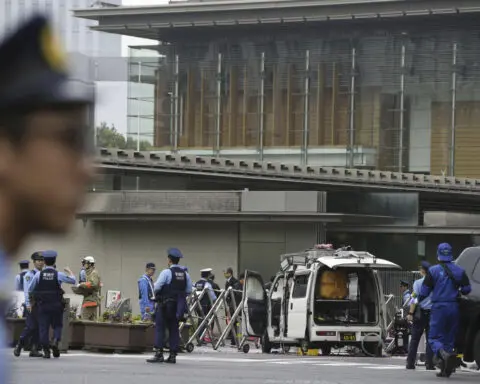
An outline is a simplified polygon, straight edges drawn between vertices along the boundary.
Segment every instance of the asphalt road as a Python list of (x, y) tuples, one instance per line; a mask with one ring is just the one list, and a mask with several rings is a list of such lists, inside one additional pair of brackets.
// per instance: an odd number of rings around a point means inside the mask
[[(77, 352), (71, 352), (56, 359), (47, 360), (30, 358), (25, 354), (18, 358), (9, 357), (14, 369), (11, 384), (110, 384), (157, 383), (194, 384), (244, 384), (249, 383), (282, 384), (349, 384), (428, 383), (445, 382), (446, 379), (437, 378), (434, 373), (418, 366), (414, 372), (405, 370), (404, 360), (397, 358), (373, 358), (333, 356), (329, 357), (304, 357), (293, 355), (264, 355), (253, 352), (246, 354), (241, 353), (209, 352), (195, 351), (191, 354), (181, 354), (177, 359), (177, 365), (157, 364), (148, 364), (144, 361), (149, 355), (105, 355)], [(451, 383), (480, 383), (480, 372), (465, 370), (456, 373), (447, 381)]]

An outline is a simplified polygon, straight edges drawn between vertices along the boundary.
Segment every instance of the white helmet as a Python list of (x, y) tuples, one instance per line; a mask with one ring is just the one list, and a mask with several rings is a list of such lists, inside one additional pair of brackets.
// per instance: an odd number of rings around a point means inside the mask
[(87, 256), (82, 260), (87, 263), (93, 264), (95, 263), (95, 259), (91, 256)]

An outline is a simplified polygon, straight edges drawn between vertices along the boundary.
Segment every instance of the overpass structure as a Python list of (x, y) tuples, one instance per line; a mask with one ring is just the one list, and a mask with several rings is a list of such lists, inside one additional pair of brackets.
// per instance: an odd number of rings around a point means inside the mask
[(244, 180), (281, 181), (286, 183), (307, 184), (317, 189), (325, 188), (356, 189), (375, 191), (381, 190), (396, 191), (421, 192), (441, 194), (466, 195), (474, 196), (480, 193), (480, 179), (476, 179), (426, 175), (418, 174), (331, 167), (309, 166), (261, 161), (234, 160), (223, 158), (166, 153), (135, 151), (99, 148), (96, 156), (99, 168), (106, 170), (115, 170), (138, 175), (145, 174), (178, 174)]

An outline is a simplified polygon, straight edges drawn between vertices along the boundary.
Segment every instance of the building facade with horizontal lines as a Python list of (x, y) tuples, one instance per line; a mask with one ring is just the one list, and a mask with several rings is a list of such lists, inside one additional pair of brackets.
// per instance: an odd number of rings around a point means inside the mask
[[(480, 177), (480, 166), (475, 154), (480, 145), (480, 130), (477, 125), (480, 115), (480, 97), (477, 85), (480, 79), (480, 17), (467, 2), (407, 1), (387, 2), (356, 2), (341, 6), (332, 1), (302, 2), (281, 1), (274, 9), (267, 1), (227, 2), (173, 2), (169, 5), (111, 13), (104, 8), (98, 29), (109, 32), (156, 38), (160, 45), (153, 47), (140, 47), (131, 62), (131, 79), (146, 84), (130, 96), (129, 133), (150, 141), (156, 149), (238, 158), (272, 160), (330, 166), (341, 166), (474, 177)], [(153, 63), (150, 57), (143, 65), (139, 58), (145, 49), (158, 51), (158, 57)], [(76, 16), (95, 18), (80, 10)], [(298, 8), (288, 7), (295, 2)]]

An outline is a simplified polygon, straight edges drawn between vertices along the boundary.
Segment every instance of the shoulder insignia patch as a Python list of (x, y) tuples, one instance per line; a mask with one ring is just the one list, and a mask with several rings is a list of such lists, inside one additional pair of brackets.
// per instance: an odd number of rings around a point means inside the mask
[(25, 276), (25, 278), (27, 282), (31, 280), (31, 277), (29, 276)]

